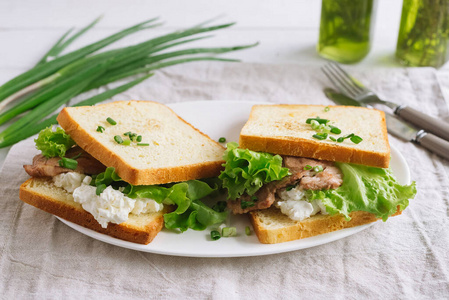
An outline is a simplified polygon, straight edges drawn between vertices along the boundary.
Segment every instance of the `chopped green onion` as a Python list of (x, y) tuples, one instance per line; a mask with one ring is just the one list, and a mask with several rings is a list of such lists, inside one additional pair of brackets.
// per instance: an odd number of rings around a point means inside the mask
[(330, 120), (326, 119), (323, 119), (319, 117), (315, 117), (317, 118), (308, 118), (306, 121), (307, 124), (312, 124), (310, 123), (314, 120), (320, 124), (322, 124), (326, 125)]
[(59, 166), (65, 168), (69, 169), (74, 170), (77, 168), (78, 164), (78, 162), (74, 159), (67, 158), (63, 158), (58, 161)]
[(115, 134), (114, 139), (118, 144), (122, 144), (123, 143), (123, 139), (118, 135), (116, 135)]
[(79, 158), (82, 154), (82, 152), (79, 153), (75, 156), (70, 159), (75, 160)]
[(330, 132), (336, 134), (340, 134), (341, 132), (342, 131), (338, 128), (334, 126), (330, 125), (329, 124), (330, 129), (331, 127)]
[(242, 200), (241, 203), (241, 208), (243, 209), (247, 209), (245, 208), (251, 207), (255, 205), (254, 201), (246, 201)]
[(142, 136), (140, 135), (138, 135), (136, 139), (137, 142), (141, 142), (142, 140)]
[(106, 129), (102, 126), (98, 126), (96, 130), (98, 132), (103, 133), (105, 130)]
[(116, 125), (118, 123), (116, 121), (109, 117), (105, 120), (110, 124), (112, 125)]
[(304, 170), (311, 170), (313, 167), (310, 165), (306, 165), (304, 168)]
[(131, 141), (135, 141), (135, 140), (137, 136), (137, 134), (135, 133), (133, 133), (129, 131), (130, 132), (126, 132), (122, 135), (127, 136), (128, 136)]
[(220, 137), (218, 141), (221, 143), (225, 143), (226, 142), (226, 138), (224, 137)]
[(316, 133), (318, 134), (314, 134), (313, 137), (320, 140), (324, 140), (328, 137), (328, 133)]
[(312, 120), (310, 124), (311, 124), (312, 129), (317, 130), (321, 129), (320, 128), (320, 125), (322, 125), (315, 120)]
[(354, 136), (350, 137), (350, 139), (353, 143), (358, 144), (364, 140), (360, 137), (356, 135), (352, 135)]
[(329, 140), (330, 139), (335, 142), (338, 140), (332, 136), (329, 136)]
[(245, 234), (248, 236), (252, 235), (251, 234), (251, 230), (249, 226), (246, 226), (245, 229)]
[(293, 190), (291, 189), (295, 188), (295, 185), (291, 185), (287, 186), (285, 190), (288, 191)]
[(219, 201), (211, 208), (215, 211), (220, 212), (224, 212), (227, 206), (227, 205), (226, 201)]
[(211, 231), (210, 235), (212, 240), (217, 240), (221, 238), (220, 233), (218, 231), (214, 230), (212, 231)]
[(98, 196), (107, 188), (106, 184), (101, 184), (97, 186), (96, 189), (96, 195)]
[(318, 173), (323, 171), (323, 167), (320, 165), (318, 165), (314, 167), (313, 170), (314, 171)]
[(225, 237), (230, 237), (235, 236), (237, 235), (237, 231), (235, 227), (224, 227), (222, 230), (222, 236)]
[(149, 146), (149, 143), (137, 143), (137, 146)]
[(328, 112), (330, 109), (327, 105), (324, 109), (324, 112)]
[(129, 146), (131, 142), (130, 140), (124, 140), (122, 144), (126, 146)]
[(353, 143), (358, 144), (364, 140), (359, 136), (358, 136), (353, 133), (352, 133), (348, 135), (347, 136), (338, 138), (337, 141), (337, 142), (341, 142), (340, 143), (344, 141), (344, 140), (349, 138)]

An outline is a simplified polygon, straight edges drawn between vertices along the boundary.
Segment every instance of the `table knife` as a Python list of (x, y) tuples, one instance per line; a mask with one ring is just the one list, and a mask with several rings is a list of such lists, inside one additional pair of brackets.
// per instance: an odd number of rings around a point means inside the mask
[[(416, 143), (436, 154), (444, 158), (449, 160), (449, 142), (423, 130), (418, 130), (412, 127), (405, 122), (401, 120), (389, 113), (385, 112), (387, 127), (388, 132), (404, 140)], [(330, 88), (325, 88), (324, 92), (327, 97), (334, 102), (340, 105), (357, 106), (361, 106), (361, 103), (338, 92)], [(364, 105), (367, 107), (372, 108), (370, 105)]]

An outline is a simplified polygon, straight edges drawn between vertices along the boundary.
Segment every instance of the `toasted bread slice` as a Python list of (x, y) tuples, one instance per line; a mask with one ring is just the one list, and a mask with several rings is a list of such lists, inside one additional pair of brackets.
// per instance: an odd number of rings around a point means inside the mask
[[(384, 112), (378, 110), (348, 106), (328, 106), (328, 110), (324, 105), (255, 105), (252, 109), (249, 119), (241, 131), (239, 144), (241, 148), (278, 154), (314, 158), (314, 159), (352, 163), (384, 168), (389, 167), (390, 152)], [(330, 120), (329, 124), (341, 128), (341, 135), (329, 134), (336, 138), (353, 133), (364, 140), (357, 145), (348, 139), (341, 143), (336, 142), (329, 139), (319, 140), (312, 136), (317, 133), (305, 120), (318, 117)]]
[[(332, 216), (319, 213), (302, 221), (294, 221), (284, 214), (277, 208), (273, 206), (267, 209), (254, 211), (250, 212), (249, 216), (255, 232), (258, 238), (261, 243), (270, 244), (280, 243), (290, 241), (306, 238), (339, 230), (371, 223), (380, 220), (373, 214), (362, 211), (358, 211), (350, 213), (351, 220), (347, 221), (342, 214), (337, 214)], [(401, 211), (398, 210), (393, 216), (401, 214)]]
[(38, 208), (81, 226), (124, 240), (141, 244), (146, 244), (150, 243), (163, 227), (164, 223), (163, 214), (167, 212), (167, 208), (161, 212), (136, 215), (131, 214), (127, 221), (120, 224), (109, 223), (107, 228), (102, 228), (90, 213), (84, 210), (80, 204), (74, 201), (72, 195), (61, 188), (55, 186), (50, 178), (30, 178), (21, 185), (19, 198), (23, 201)]
[[(224, 148), (175, 114), (171, 109), (159, 103), (148, 101), (120, 101), (95, 106), (75, 107), (67, 107), (62, 110), (57, 119), (59, 123), (78, 145), (106, 166), (115, 168), (119, 176), (124, 180), (134, 185), (149, 185), (183, 181), (218, 176), (222, 168)], [(117, 143), (113, 137), (119, 136), (124, 140), (129, 139), (123, 133), (131, 132), (142, 136), (141, 143), (150, 144), (145, 146), (140, 146), (133, 142), (130, 146)], [(106, 118), (111, 118), (116, 121), (116, 125), (109, 124)], [(97, 131), (98, 126), (104, 127), (104, 132)]]

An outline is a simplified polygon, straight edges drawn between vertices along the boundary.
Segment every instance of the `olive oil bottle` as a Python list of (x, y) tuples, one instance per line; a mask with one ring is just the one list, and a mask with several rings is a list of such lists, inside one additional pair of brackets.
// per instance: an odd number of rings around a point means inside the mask
[(374, 25), (376, 0), (322, 0), (319, 40), (317, 47), (317, 51), (322, 57), (342, 63), (355, 63), (363, 59), (369, 53), (371, 46), (371, 37)]
[(449, 58), (449, 0), (404, 0), (396, 51), (396, 57), (401, 64), (409, 66), (430, 66), (438, 68), (444, 64)]

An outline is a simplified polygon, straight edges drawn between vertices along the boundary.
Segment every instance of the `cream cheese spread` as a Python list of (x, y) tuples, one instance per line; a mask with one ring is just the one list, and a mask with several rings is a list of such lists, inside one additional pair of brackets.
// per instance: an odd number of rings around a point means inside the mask
[(327, 214), (325, 207), (320, 200), (316, 200), (309, 202), (307, 199), (305, 191), (298, 187), (296, 187), (288, 191), (285, 190), (278, 193), (279, 201), (277, 201), (275, 205), (280, 209), (282, 213), (286, 215), (291, 219), (297, 221), (301, 221), (314, 215), (318, 213)]
[(161, 211), (163, 208), (163, 204), (157, 203), (155, 200), (147, 198), (139, 198), (135, 200), (137, 200), (131, 213), (137, 215), (144, 213), (157, 212)]
[(74, 201), (81, 204), (83, 209), (91, 213), (103, 228), (107, 228), (108, 222), (119, 224), (128, 220), (130, 213), (137, 215), (144, 213), (157, 212), (163, 210), (163, 204), (159, 204), (155, 200), (147, 198), (141, 198), (133, 199), (128, 197), (120, 191), (112, 188), (112, 186), (108, 186), (100, 195), (96, 195), (96, 187), (89, 185), (92, 179), (92, 177), (73, 172), (56, 175), (53, 179), (56, 186), (63, 188), (68, 192), (73, 194)]
[(96, 187), (88, 185), (82, 185), (73, 192), (74, 201), (80, 203), (85, 210), (92, 214), (103, 228), (107, 228), (108, 222), (119, 224), (126, 221), (135, 204), (136, 200), (125, 196), (124, 194), (119, 191), (113, 189), (112, 186), (108, 186), (100, 195), (96, 195)]
[(86, 177), (86, 175), (74, 172), (69, 172), (67, 173), (62, 173), (53, 177), (53, 181), (56, 186), (64, 189), (68, 192), (71, 193), (82, 184), (83, 181)]

